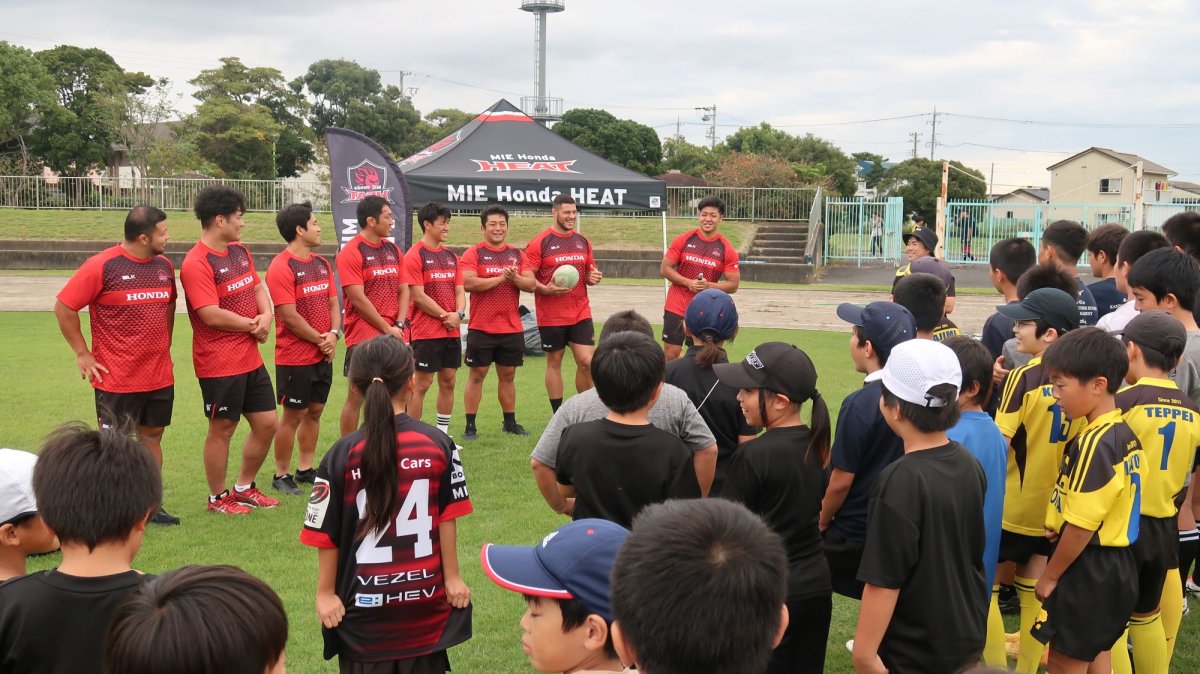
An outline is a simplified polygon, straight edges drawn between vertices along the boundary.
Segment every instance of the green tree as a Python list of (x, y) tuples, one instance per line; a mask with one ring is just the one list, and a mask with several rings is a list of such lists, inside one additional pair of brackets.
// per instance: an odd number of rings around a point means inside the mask
[(478, 115), (454, 108), (438, 108), (426, 114), (420, 125), (420, 149), (427, 147), (440, 140), (473, 120)]
[[(928, 224), (936, 221), (937, 203), (940, 192), (942, 162), (921, 158), (912, 158), (886, 170), (879, 184), (880, 195), (886, 197), (903, 197), (906, 211), (913, 211), (925, 217)], [(949, 161), (951, 168), (948, 174), (948, 199), (984, 201), (987, 196), (986, 179), (980, 171), (969, 168), (957, 161)]]
[(850, 157), (857, 162), (870, 162), (871, 166), (863, 171), (860, 175), (864, 181), (867, 188), (872, 189), (876, 188), (886, 169), (883, 166), (888, 160), (881, 155), (868, 152), (855, 152)]
[(310, 65), (306, 74), (292, 81), (291, 89), (298, 94), (305, 93), (312, 106), (307, 119), (318, 136), (323, 136), (327, 126), (351, 129), (370, 137), (399, 158), (408, 156), (423, 148), (425, 133), (420, 115), (409, 100), (393, 85), (383, 86), (379, 72), (362, 66), (352, 61), (324, 59)]
[(152, 175), (149, 171), (148, 158), (155, 145), (172, 133), (162, 126), (177, 113), (174, 103), (176, 99), (172, 94), (169, 80), (161, 78), (141, 93), (125, 97), (123, 101), (125, 108), (121, 114), (121, 123), (116, 132), (118, 142), (123, 146), (129, 158), (130, 165), (137, 169), (138, 175), (144, 178)]
[(725, 149), (745, 154), (758, 154), (781, 158), (795, 165), (796, 173), (804, 185), (822, 185), (835, 194), (842, 196), (852, 196), (856, 190), (855, 162), (830, 141), (808, 134), (802, 137), (793, 136), (764, 122), (756, 127), (746, 127), (729, 136), (723, 145)]
[(650, 127), (630, 120), (622, 120), (603, 110), (580, 108), (566, 112), (561, 121), (554, 125), (553, 131), (568, 140), (615, 163), (645, 174), (654, 175), (661, 172), (663, 148), (656, 131)]
[(269, 109), (262, 105), (246, 103), (223, 97), (214, 97), (202, 102), (186, 121), (184, 132), (188, 141), (194, 144), (202, 156), (218, 168), (221, 176), (236, 179), (271, 179), (277, 175), (272, 150), (283, 129), (272, 117)]
[(716, 166), (718, 156), (707, 147), (692, 144), (681, 138), (671, 137), (663, 142), (663, 160), (661, 166), (662, 171), (678, 170), (682, 173), (698, 177), (703, 177)]
[(0, 149), (14, 147), (20, 159), (14, 167), (24, 174), (30, 171), (29, 140), (36, 126), (49, 115), (57, 113), (54, 92), (54, 82), (40, 60), (36, 58), (32, 51), (0, 41)]
[(792, 187), (798, 185), (798, 177), (792, 164), (784, 158), (768, 154), (757, 154), (732, 151), (720, 156), (715, 166), (708, 174), (708, 181), (716, 185), (730, 187)]

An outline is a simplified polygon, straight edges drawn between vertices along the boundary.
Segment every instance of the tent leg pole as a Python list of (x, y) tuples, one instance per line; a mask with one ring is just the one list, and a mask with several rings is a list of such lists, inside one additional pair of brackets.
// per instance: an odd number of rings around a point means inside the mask
[[(665, 210), (661, 212), (662, 232), (662, 244), (663, 256), (665, 257), (668, 248), (667, 237), (667, 218)], [(664, 277), (663, 281), (664, 301), (668, 293), (670, 284), (668, 280)]]

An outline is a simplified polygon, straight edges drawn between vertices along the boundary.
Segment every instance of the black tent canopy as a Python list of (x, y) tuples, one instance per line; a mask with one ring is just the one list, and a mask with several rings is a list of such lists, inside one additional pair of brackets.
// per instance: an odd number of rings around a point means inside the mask
[(541, 125), (507, 101), (502, 99), (458, 130), (400, 163), (415, 205), (437, 200), (451, 207), (481, 208), (490, 203), (549, 206), (556, 195), (563, 193), (573, 195), (580, 209), (664, 211), (666, 203), (666, 183), (620, 166), (580, 148)]

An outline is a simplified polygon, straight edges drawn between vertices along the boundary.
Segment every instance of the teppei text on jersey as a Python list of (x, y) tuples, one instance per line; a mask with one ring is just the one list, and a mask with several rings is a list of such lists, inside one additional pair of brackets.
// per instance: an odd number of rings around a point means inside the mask
[(1151, 418), (1180, 419), (1186, 422), (1192, 422), (1195, 417), (1194, 413), (1189, 410), (1176, 407), (1167, 407), (1147, 406), (1143, 408), (1147, 417)]

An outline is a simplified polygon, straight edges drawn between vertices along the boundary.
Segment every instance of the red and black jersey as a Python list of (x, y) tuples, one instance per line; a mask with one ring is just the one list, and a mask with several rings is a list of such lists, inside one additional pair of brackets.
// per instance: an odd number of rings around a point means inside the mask
[(92, 352), (97, 362), (109, 369), (102, 382), (93, 381), (93, 387), (107, 392), (122, 393), (152, 391), (174, 384), (170, 349), (171, 327), (174, 317), (171, 307), (177, 298), (173, 265), (164, 255), (142, 260), (132, 256), (118, 244), (88, 259), (72, 277), (56, 298), (76, 312), (88, 306), (92, 340)]
[(180, 279), (184, 289), (189, 318), (193, 328), (193, 358), (196, 375), (200, 378), (210, 378), (232, 376), (255, 370), (263, 364), (256, 339), (247, 332), (228, 332), (207, 326), (200, 320), (197, 309), (214, 305), (249, 319), (258, 315), (255, 287), (261, 284), (253, 265), (253, 258), (247, 249), (239, 243), (230, 243), (225, 252), (219, 252), (198, 241), (186, 256), (181, 266)]
[[(332, 330), (332, 317), (329, 298), (336, 296), (331, 265), (327, 260), (313, 253), (307, 259), (299, 258), (286, 249), (272, 260), (267, 273), (267, 284), (274, 306), (293, 304), (298, 314), (320, 335)], [(301, 338), (290, 331), (277, 310), (275, 318), (276, 326), (275, 365), (300, 366), (315, 364), (323, 360), (324, 356), (317, 345)]]
[(588, 273), (595, 264), (590, 240), (575, 231), (562, 235), (551, 229), (547, 229), (530, 241), (526, 248), (526, 252), (529, 268), (533, 270), (536, 280), (543, 285), (550, 285), (554, 270), (565, 264), (575, 266), (579, 273), (579, 282), (569, 293), (553, 296), (539, 294), (534, 297), (538, 326), (569, 326), (591, 317), (586, 281)]
[[(337, 268), (342, 286), (361, 285), (367, 298), (388, 325), (396, 324), (401, 314), (399, 299), (402, 254), (393, 242), (383, 238), (378, 244), (371, 244), (360, 233), (342, 247), (336, 257)], [(345, 342), (348, 347), (382, 334), (373, 326), (364, 320), (347, 299), (344, 303)]]
[(439, 524), (473, 512), (458, 451), (447, 435), (403, 413), (396, 416), (398, 474), (396, 519), (381, 533), (375, 530), (360, 537), (355, 534), (366, 504), (361, 465), (366, 436), (360, 429), (336, 442), (320, 463), (300, 538), (301, 542), (314, 547), (339, 550), (336, 580), (337, 593), (346, 606), (346, 615), (335, 630), (326, 630), (326, 659), (340, 653), (356, 660), (372, 662), (415, 657), (448, 648), (471, 637), (469, 609), (453, 609), (446, 599), (441, 560)]
[[(463, 284), (457, 256), (445, 246), (434, 249), (427, 247), (423, 241), (416, 241), (404, 255), (402, 280), (411, 286), (423, 286), (424, 293), (438, 304), (446, 313), (456, 313), (456, 288)], [(416, 306), (415, 302), (410, 302), (409, 315), (411, 326), (411, 340), (459, 338), (458, 329), (447, 330), (438, 318), (426, 313)]]
[[(698, 228), (675, 237), (665, 256), (665, 260), (676, 264), (676, 269), (681, 275), (690, 280), (696, 280), (702, 275), (709, 283), (718, 281), (726, 272), (739, 272), (739, 260), (737, 252), (725, 236), (719, 233), (712, 239), (705, 239)], [(683, 316), (694, 294), (687, 287), (670, 284), (664, 311)]]
[[(469, 328), (492, 334), (508, 334), (524, 332), (518, 311), (521, 291), (513, 281), (505, 281), (491, 290), (470, 293), (470, 313)], [(483, 242), (465, 250), (460, 260), (461, 271), (471, 270), (480, 278), (492, 278), (502, 275), (505, 268), (516, 266), (519, 273), (528, 270), (528, 263), (525, 254), (518, 248), (505, 244), (499, 250)]]

